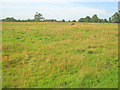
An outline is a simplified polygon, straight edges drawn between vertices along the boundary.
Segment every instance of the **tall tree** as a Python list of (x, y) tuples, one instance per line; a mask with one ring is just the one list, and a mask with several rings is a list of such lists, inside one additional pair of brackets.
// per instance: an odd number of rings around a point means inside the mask
[(96, 14), (94, 15), (93, 16), (91, 19), (92, 22), (98, 22), (98, 18)]
[(40, 22), (40, 20), (44, 19), (42, 15), (43, 14), (41, 14), (37, 12), (36, 13), (34, 16), (34, 19), (36, 22)]
[(111, 17), (109, 17), (109, 23), (111, 23)]
[(63, 20), (62, 18), (62, 22), (65, 22), (64, 18)]
[(112, 22), (114, 23), (118, 23), (119, 21), (119, 14), (116, 12), (112, 17)]
[(86, 22), (90, 22), (91, 20), (91, 19), (88, 15), (85, 19)]

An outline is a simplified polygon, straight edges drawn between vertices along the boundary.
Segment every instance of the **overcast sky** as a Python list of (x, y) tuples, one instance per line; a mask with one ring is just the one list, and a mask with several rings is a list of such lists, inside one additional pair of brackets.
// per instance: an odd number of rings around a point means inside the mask
[(55, 19), (59, 20), (63, 19), (68, 20), (78, 20), (80, 18), (88, 16), (94, 16), (92, 15), (96, 14), (101, 18), (107, 18), (107, 19), (111, 16), (116, 12), (118, 11), (118, 1), (120, 0), (1, 0), (0, 2), (0, 6), (1, 12), (0, 19), (3, 18), (9, 17), (13, 17), (17, 19), (33, 19), (36, 12), (40, 12), (43, 16), (44, 18), (49, 19)]

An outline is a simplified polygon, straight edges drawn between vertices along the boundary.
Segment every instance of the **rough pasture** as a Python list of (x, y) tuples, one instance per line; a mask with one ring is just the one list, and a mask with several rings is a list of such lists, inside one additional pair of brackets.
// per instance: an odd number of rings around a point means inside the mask
[(71, 23), (60, 23), (34, 22), (29, 23), (25, 22), (14, 23), (3, 23), (2, 38), (2, 61), (3, 59), (2, 66), (2, 71), (3, 75), (2, 79), (3, 84), (3, 88), (7, 87), (16, 87), (43, 88), (47, 87), (58, 88), (105, 88), (109, 87), (113, 88), (117, 88), (118, 82), (118, 28), (118, 24), (105, 23), (107, 24), (101, 23), (75, 23), (75, 25), (71, 25)]

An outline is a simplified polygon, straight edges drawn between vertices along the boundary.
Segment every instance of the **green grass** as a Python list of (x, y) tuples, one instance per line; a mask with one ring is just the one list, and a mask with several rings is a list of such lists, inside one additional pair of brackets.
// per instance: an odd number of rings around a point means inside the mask
[(18, 22), (14, 23), (2, 23), (3, 27), (2, 32), (2, 73), (3, 75), (2, 80), (3, 84), (3, 88), (17, 87), (22, 88), (28, 87), (29, 88), (117, 88), (118, 86), (118, 30), (118, 24), (100, 23), (75, 23), (75, 25), (71, 25), (71, 23), (48, 23), (42, 22), (18, 23)]

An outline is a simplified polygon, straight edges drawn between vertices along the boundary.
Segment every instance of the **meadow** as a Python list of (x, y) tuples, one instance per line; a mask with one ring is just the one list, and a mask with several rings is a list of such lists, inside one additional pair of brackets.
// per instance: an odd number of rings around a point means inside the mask
[(3, 22), (2, 25), (2, 87), (5, 88), (18, 88), (16, 87), (23, 88), (118, 88), (118, 24), (112, 23), (82, 23), (76, 22), (75, 25), (71, 25), (71, 22), (14, 22)]

